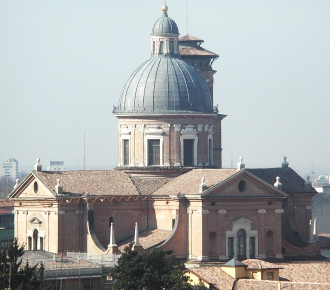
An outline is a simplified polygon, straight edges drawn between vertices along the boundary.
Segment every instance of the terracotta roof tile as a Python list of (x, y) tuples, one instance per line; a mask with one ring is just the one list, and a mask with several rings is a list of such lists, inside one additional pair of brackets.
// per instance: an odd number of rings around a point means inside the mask
[(190, 55), (195, 55), (208, 56), (217, 57), (218, 55), (205, 49), (201, 47), (193, 47), (181, 45), (179, 46), (180, 54), (181, 56)]
[(194, 169), (170, 181), (162, 187), (153, 193), (153, 195), (172, 195), (181, 193), (182, 194), (199, 194), (199, 185), (203, 177), (205, 177), (205, 183), (207, 184), (208, 188), (213, 186), (228, 178), (233, 175), (237, 173), (237, 169)]
[(84, 170), (82, 171), (58, 171), (54, 172), (50, 171), (38, 172), (34, 172), (46, 185), (49, 188), (53, 191), (58, 179), (61, 179), (61, 185), (63, 185), (63, 191), (68, 194), (75, 195), (89, 194), (90, 195), (138, 195), (139, 193), (128, 175), (120, 171), (112, 170)]
[[(144, 249), (147, 249), (162, 242), (166, 240), (171, 233), (172, 232), (171, 230), (151, 229), (150, 230), (146, 230), (139, 233), (139, 241), (141, 245), (142, 245)], [(117, 244), (120, 251), (123, 251), (125, 247), (129, 245), (130, 242), (134, 240), (134, 236), (133, 236)]]
[(221, 269), (221, 267), (209, 266), (202, 266), (204, 267), (189, 268), (188, 271), (203, 279), (206, 283), (212, 283), (217, 289), (228, 290), (226, 289), (231, 290), (233, 286), (235, 279)]
[(145, 195), (150, 195), (158, 189), (173, 179), (174, 178), (139, 178), (133, 177), (131, 178), (133, 182), (140, 194)]
[(276, 264), (267, 262), (262, 260), (256, 259), (247, 259), (241, 262), (246, 265), (247, 265), (247, 268), (245, 268), (250, 270), (255, 269), (260, 269), (258, 270), (265, 269), (282, 269), (282, 267)]
[(181, 36), (179, 39), (179, 41), (194, 41), (203, 42), (205, 41), (201, 39), (188, 34), (187, 35)]

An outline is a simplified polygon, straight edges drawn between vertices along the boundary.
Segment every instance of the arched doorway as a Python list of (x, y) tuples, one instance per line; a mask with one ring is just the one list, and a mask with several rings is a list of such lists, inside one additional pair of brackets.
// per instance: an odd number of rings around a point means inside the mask
[(266, 232), (266, 253), (269, 254), (273, 253), (273, 232), (270, 230)]
[(246, 231), (243, 229), (241, 229), (237, 231), (237, 257), (240, 258), (245, 258), (246, 256)]
[(33, 246), (32, 250), (37, 250), (38, 248), (38, 231), (36, 228), (33, 232)]

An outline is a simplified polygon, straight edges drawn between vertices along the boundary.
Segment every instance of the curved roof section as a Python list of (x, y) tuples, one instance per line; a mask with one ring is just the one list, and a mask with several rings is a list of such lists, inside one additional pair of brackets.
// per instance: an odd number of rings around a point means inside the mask
[(152, 57), (141, 65), (131, 76), (125, 86), (120, 99), (118, 108), (115, 108), (114, 113), (132, 112), (151, 113), (191, 112), (208, 113), (214, 113), (212, 105), (212, 98), (205, 82), (196, 70), (190, 65), (180, 58), (170, 57)]
[(177, 24), (176, 25), (175, 21), (168, 17), (168, 13), (164, 12), (161, 18), (158, 19), (155, 23), (152, 30), (152, 35), (172, 34), (179, 34), (179, 32)]

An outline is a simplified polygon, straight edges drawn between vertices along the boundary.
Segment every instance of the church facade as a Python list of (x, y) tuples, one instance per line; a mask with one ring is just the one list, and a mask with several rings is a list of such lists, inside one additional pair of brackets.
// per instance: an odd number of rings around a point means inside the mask
[(218, 113), (218, 107), (213, 105), (213, 74), (212, 63), (219, 56), (201, 47), (202, 40), (188, 35), (180, 38), (177, 24), (167, 15), (167, 7), (163, 7), (163, 14), (152, 27), (150, 58), (134, 71), (125, 86), (117, 106), (113, 112), (118, 119), (118, 166), (115, 170), (43, 171), (39, 158), (34, 169), (21, 183), (16, 185), (10, 196), (15, 205), (15, 236), (27, 245), (27, 250), (44, 250), (55, 253), (69, 251), (105, 254), (119, 253), (128, 242), (134, 238), (136, 246), (143, 250), (155, 247), (173, 251), (177, 258), (204, 260), (226, 260), (236, 257), (240, 259), (251, 258), (271, 259), (295, 256), (316, 256), (319, 252), (319, 247), (313, 236), (313, 224), (311, 220), (312, 199), (316, 191), (290, 167), (285, 159), (279, 167), (259, 169), (247, 169), (241, 158), (235, 169), (222, 169), (221, 120), (226, 116)]

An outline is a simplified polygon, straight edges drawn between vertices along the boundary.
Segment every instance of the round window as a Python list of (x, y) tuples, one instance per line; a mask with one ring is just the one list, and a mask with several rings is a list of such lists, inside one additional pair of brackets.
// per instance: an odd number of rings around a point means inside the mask
[(34, 185), (34, 192), (37, 193), (38, 191), (38, 184), (35, 180)]
[(241, 180), (238, 185), (238, 188), (240, 192), (241, 192), (245, 191), (246, 187), (246, 182), (243, 180)]

